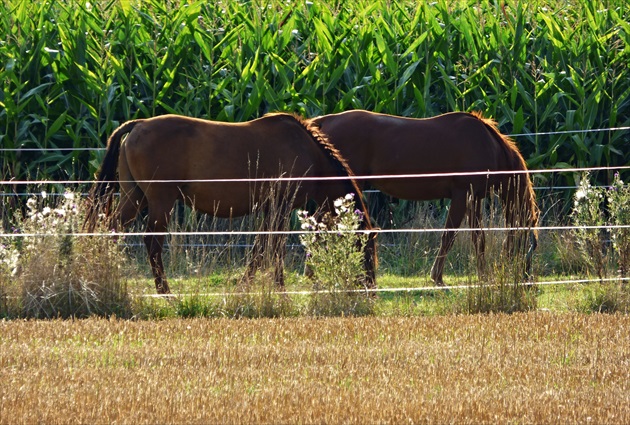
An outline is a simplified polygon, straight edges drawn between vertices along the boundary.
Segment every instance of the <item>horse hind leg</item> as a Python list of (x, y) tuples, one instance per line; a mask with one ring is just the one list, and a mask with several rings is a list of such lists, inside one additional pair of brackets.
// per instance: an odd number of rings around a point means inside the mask
[(170, 203), (168, 208), (161, 207), (157, 205), (149, 203), (149, 208), (148, 221), (146, 229), (146, 234), (144, 240), (147, 250), (151, 267), (155, 280), (156, 290), (158, 294), (167, 294), (171, 293), (165, 274), (162, 256), (164, 240), (167, 229), (168, 223), (170, 219), (172, 203)]
[(443, 272), (446, 256), (452, 247), (456, 233), (455, 229), (459, 228), (466, 213), (466, 192), (461, 191), (453, 194), (446, 221), (445, 230), (442, 235), (440, 248), (431, 270), (431, 277), (437, 286), (443, 286)]
[(121, 183), (121, 196), (120, 201), (116, 210), (114, 222), (114, 229), (117, 231), (130, 225), (141, 211), (147, 206), (147, 203), (143, 193), (137, 185), (130, 185), (127, 187)]

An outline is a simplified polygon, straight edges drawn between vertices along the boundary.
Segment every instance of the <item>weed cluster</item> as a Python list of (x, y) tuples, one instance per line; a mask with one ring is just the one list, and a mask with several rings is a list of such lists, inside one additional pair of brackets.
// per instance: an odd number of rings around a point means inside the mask
[[(602, 279), (608, 274), (608, 266), (610, 261), (616, 264), (618, 273), (622, 277), (626, 277), (630, 268), (630, 230), (624, 227), (630, 220), (630, 185), (625, 184), (617, 172), (610, 187), (597, 187), (591, 186), (588, 173), (584, 175), (574, 196), (574, 201), (571, 216), (573, 223), (576, 227), (574, 231), (575, 239), (583, 260), (592, 272)], [(602, 226), (611, 226), (603, 230)], [(608, 249), (612, 246), (612, 250)]]
[[(0, 275), (4, 297), (4, 314), (38, 318), (73, 317), (84, 317), (92, 315), (109, 315), (129, 316), (129, 303), (123, 270), (123, 258), (115, 240), (110, 237), (76, 237), (84, 220), (82, 201), (72, 192), (66, 191), (57, 206), (44, 191), (39, 201), (34, 197), (27, 200), (25, 216), (18, 213), (15, 217), (15, 231), (23, 234), (8, 245), (5, 240), (0, 253), (2, 264)], [(105, 234), (107, 230), (100, 226), (97, 231)]]
[[(511, 313), (535, 310), (537, 306), (537, 292), (525, 282), (531, 279), (527, 269), (527, 252), (531, 246), (523, 241), (529, 240), (529, 230), (519, 231), (512, 235), (514, 243), (511, 249), (507, 243), (509, 231), (498, 231), (488, 232), (484, 238), (485, 254), (482, 261), (482, 270), (478, 277), (478, 283), (474, 284), (469, 278), (469, 284), (473, 286), (467, 293), (466, 298), (454, 304), (467, 313), (483, 313), (498, 312)], [(487, 210), (483, 212), (481, 227), (498, 228), (504, 225), (505, 207), (499, 205), (497, 197), (492, 197)], [(470, 264), (479, 270), (480, 259), (471, 246)], [(513, 214), (524, 215), (518, 211), (512, 211)]]
[[(602, 284), (592, 290), (587, 302), (590, 310), (601, 311), (628, 311), (630, 304), (630, 288), (625, 279), (630, 269), (630, 229), (623, 227), (630, 222), (630, 185), (624, 183), (617, 172), (610, 187), (595, 187), (590, 184), (590, 178), (588, 174), (583, 175), (578, 189), (575, 194), (571, 218), (575, 226), (574, 237), (581, 259), (587, 270), (599, 278)], [(611, 274), (608, 270), (612, 267), (616, 270), (615, 274), (622, 278), (619, 282), (607, 284), (602, 280)]]
[(298, 213), (302, 231), (307, 231), (299, 237), (306, 250), (306, 266), (315, 291), (310, 300), (309, 311), (316, 316), (341, 315), (363, 315), (372, 313), (373, 302), (364, 293), (357, 290), (364, 263), (363, 250), (367, 243), (368, 235), (358, 232), (360, 223), (363, 218), (362, 212), (354, 207), (354, 197), (352, 193), (334, 201), (335, 216), (330, 213), (324, 214), (320, 220), (304, 211)]

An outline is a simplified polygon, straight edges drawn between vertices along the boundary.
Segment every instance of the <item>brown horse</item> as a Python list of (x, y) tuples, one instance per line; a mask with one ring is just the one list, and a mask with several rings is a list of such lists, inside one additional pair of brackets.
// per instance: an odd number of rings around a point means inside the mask
[[(168, 115), (130, 121), (117, 128), (109, 139), (106, 154), (91, 193), (91, 203), (85, 229), (92, 231), (99, 215), (103, 212), (112, 219), (114, 228), (129, 225), (143, 209), (148, 208), (147, 234), (144, 238), (158, 293), (170, 293), (161, 257), (164, 237), (174, 204), (179, 199), (201, 212), (210, 213), (220, 217), (235, 217), (250, 214), (253, 207), (265, 201), (264, 191), (257, 190), (251, 181), (208, 181), (204, 180), (294, 177), (350, 176), (351, 172), (342, 157), (318, 129), (297, 116), (278, 113), (244, 123), (221, 123), (174, 115)], [(287, 220), (291, 208), (302, 206), (309, 198), (330, 209), (329, 203), (347, 193), (356, 193), (356, 199), (361, 200), (361, 193), (353, 179), (328, 181), (306, 180), (297, 184), (277, 181), (273, 191), (282, 194), (289, 190), (289, 184), (293, 184), (294, 194), (286, 197), (290, 205), (285, 206), (281, 223), (274, 222), (272, 230), (280, 230)], [(365, 250), (367, 283), (374, 284), (373, 258), (374, 250), (372, 245)], [(114, 188), (120, 183), (120, 202), (110, 215)], [(277, 257), (276, 282), (282, 286), (282, 254)], [(248, 267), (255, 268), (259, 264), (255, 257)], [(259, 254), (265, 248), (259, 245), (253, 249)], [(369, 220), (364, 220), (365, 229), (370, 229)], [(363, 212), (368, 213), (361, 201)]]
[[(472, 235), (473, 242), (476, 249), (480, 275), (484, 268), (485, 237), (480, 227), (482, 200), (493, 191), (500, 194), (508, 227), (536, 227), (539, 213), (529, 175), (525, 173), (484, 174), (488, 171), (527, 171), (526, 164), (513, 141), (499, 132), (495, 122), (484, 118), (478, 113), (451, 113), (427, 119), (411, 119), (357, 110), (312, 119), (347, 160), (356, 176), (376, 176), (368, 181), (375, 188), (396, 198), (415, 200), (426, 200), (450, 198), (451, 202), (438, 254), (431, 271), (431, 277), (437, 285), (443, 285), (443, 272), (446, 256), (453, 244), (456, 230), (468, 212)], [(460, 173), (465, 174), (415, 178), (378, 178), (377, 176), (405, 174), (441, 174)], [(531, 233), (531, 244), (526, 257), (526, 274), (530, 272), (532, 255), (537, 243), (536, 230)], [(506, 250), (511, 253), (515, 247), (515, 230), (510, 230), (505, 244)], [(464, 175), (468, 172), (485, 172), (481, 175)], [(360, 185), (367, 181), (359, 180)]]

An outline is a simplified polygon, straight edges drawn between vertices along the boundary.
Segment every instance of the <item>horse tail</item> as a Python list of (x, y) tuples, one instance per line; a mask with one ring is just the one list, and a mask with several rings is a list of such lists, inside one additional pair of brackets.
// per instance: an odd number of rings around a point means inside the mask
[(114, 193), (118, 186), (117, 177), (117, 170), (121, 144), (123, 136), (132, 131), (135, 126), (144, 120), (133, 120), (127, 122), (120, 126), (113, 132), (108, 140), (106, 152), (104, 159), (96, 175), (96, 181), (91, 188), (88, 199), (88, 207), (84, 224), (84, 229), (90, 232), (94, 231), (96, 224), (99, 220), (99, 214), (104, 213), (106, 217), (110, 216)]

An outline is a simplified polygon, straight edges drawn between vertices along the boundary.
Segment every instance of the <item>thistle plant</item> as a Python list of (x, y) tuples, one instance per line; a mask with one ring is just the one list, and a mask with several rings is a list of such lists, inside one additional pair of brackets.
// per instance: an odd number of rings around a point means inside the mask
[(0, 279), (8, 278), (10, 276), (15, 276), (18, 270), (19, 251), (7, 240), (2, 239), (0, 242)]
[(616, 227), (630, 224), (630, 185), (624, 183), (617, 172), (616, 172), (612, 185), (606, 193), (607, 197), (609, 215), (609, 219), (611, 227), (610, 232), (613, 248), (617, 261), (618, 267), (618, 271), (621, 277), (626, 277), (630, 269), (630, 228)]
[[(607, 243), (604, 236), (609, 236), (612, 243), (612, 255), (618, 264), (618, 272), (621, 277), (626, 277), (630, 266), (630, 229), (618, 226), (626, 226), (630, 221), (630, 186), (624, 184), (619, 175), (615, 174), (612, 185), (608, 188), (590, 186), (588, 175), (584, 175), (578, 189), (575, 194), (572, 215), (573, 222), (576, 227), (574, 233), (581, 256), (584, 262), (591, 271), (595, 271), (601, 280), (606, 275), (607, 255), (604, 249)], [(586, 311), (609, 312), (621, 311), (627, 313), (630, 303), (629, 287), (623, 280), (618, 283), (608, 283), (593, 287), (585, 302)], [(588, 226), (605, 226), (610, 226), (608, 235), (599, 228), (584, 228)]]
[(606, 254), (604, 248), (604, 235), (602, 230), (597, 226), (603, 226), (606, 222), (602, 205), (604, 198), (604, 194), (602, 188), (594, 187), (590, 184), (589, 174), (584, 174), (581, 180), (578, 189), (575, 194), (573, 208), (571, 214), (572, 221), (575, 226), (574, 233), (580, 254), (589, 271), (593, 272), (601, 279), (605, 278), (606, 269), (605, 265), (606, 259)]
[(57, 205), (51, 205), (50, 198), (44, 191), (39, 199), (31, 198), (26, 203), (27, 209), (25, 217), (17, 216), (16, 223), (22, 234), (18, 248), (19, 252), (14, 280), (21, 293), (22, 316), (40, 318), (71, 317), (85, 317), (91, 315), (124, 315), (128, 314), (129, 302), (122, 268), (123, 258), (116, 243), (102, 227), (97, 230), (106, 235), (94, 237), (85, 237), (77, 235), (84, 219), (82, 201), (72, 192), (66, 191)]
[(367, 243), (368, 235), (358, 232), (359, 226), (363, 217), (362, 212), (354, 207), (354, 194), (349, 194), (334, 201), (335, 216), (326, 212), (320, 220), (304, 211), (298, 211), (298, 217), (304, 234), (300, 235), (300, 240), (306, 251), (306, 265), (310, 272), (316, 292), (311, 301), (311, 312), (317, 315), (354, 315), (365, 314), (370, 310), (370, 301), (361, 293), (356, 292), (358, 282), (362, 273), (364, 258), (362, 252)]

